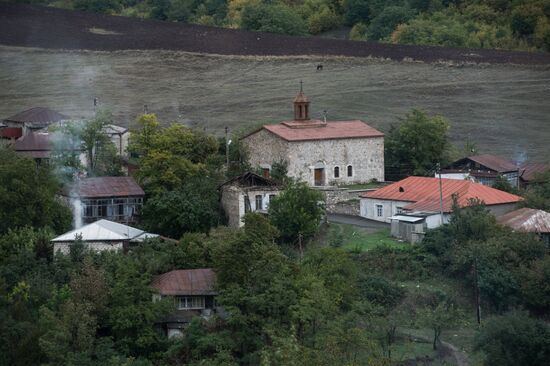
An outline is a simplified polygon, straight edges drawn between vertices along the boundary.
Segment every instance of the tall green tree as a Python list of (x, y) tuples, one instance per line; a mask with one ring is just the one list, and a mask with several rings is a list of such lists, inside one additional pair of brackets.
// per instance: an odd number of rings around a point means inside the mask
[(10, 229), (20, 228), (26, 226), (32, 226), (37, 228), (49, 226), (58, 233), (66, 231), (71, 227), (72, 216), (70, 208), (55, 196), (61, 187), (49, 166), (45, 165), (37, 165), (32, 159), (21, 157), (10, 149), (0, 146), (0, 234), (6, 233)]
[(291, 182), (285, 188), (283, 192), (271, 201), (268, 210), (271, 223), (279, 230), (281, 239), (285, 242), (297, 244), (299, 240), (311, 238), (317, 231), (324, 211), (323, 206), (323, 197), (321, 193), (310, 188), (303, 182)]
[(451, 146), (448, 135), (449, 123), (446, 119), (440, 116), (431, 117), (421, 110), (414, 109), (403, 118), (400, 124), (391, 128), (385, 139), (385, 154), (386, 180), (397, 180), (410, 175), (432, 175), (438, 162), (444, 165), (450, 160), (449, 154)]

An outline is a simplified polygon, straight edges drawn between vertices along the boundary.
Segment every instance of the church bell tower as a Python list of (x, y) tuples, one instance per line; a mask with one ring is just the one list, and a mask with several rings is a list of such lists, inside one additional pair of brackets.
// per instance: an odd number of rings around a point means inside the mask
[(303, 93), (303, 84), (300, 80), (300, 92), (296, 96), (293, 103), (294, 105), (294, 120), (299, 121), (304, 121), (309, 120), (309, 102), (307, 98)]

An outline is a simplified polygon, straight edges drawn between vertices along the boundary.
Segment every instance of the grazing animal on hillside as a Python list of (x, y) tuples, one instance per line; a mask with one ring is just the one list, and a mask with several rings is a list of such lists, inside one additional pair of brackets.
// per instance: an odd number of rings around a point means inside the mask
[(316, 68), (318, 72), (319, 71), (322, 71), (323, 69), (323, 65), (322, 64), (318, 64)]

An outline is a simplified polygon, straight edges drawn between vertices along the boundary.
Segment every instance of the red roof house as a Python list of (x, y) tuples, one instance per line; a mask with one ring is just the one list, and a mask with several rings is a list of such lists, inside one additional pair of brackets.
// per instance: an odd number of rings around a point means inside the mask
[[(387, 221), (396, 214), (417, 212), (438, 213), (441, 207), (439, 182), (438, 178), (412, 176), (400, 181), (371, 192), (364, 193), (361, 197), (361, 216), (379, 221)], [(442, 207), (444, 213), (449, 213), (452, 208), (454, 196), (461, 207), (467, 206), (472, 199), (480, 199), (492, 211), (497, 214), (507, 212), (514, 208), (516, 203), (523, 199), (518, 196), (473, 182), (467, 180), (441, 179)]]

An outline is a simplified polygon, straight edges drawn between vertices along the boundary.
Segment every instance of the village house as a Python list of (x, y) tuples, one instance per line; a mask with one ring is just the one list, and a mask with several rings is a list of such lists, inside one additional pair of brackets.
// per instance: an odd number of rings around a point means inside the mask
[(486, 154), (482, 155), (471, 156), (457, 160), (449, 165), (441, 171), (441, 178), (458, 179), (469, 179), (475, 182), (485, 185), (490, 186), (494, 185), (498, 177), (501, 176), (507, 180), (512, 186), (517, 188), (519, 185), (519, 165), (512, 161), (494, 155)]
[(221, 205), (227, 218), (229, 227), (238, 228), (244, 226), (243, 218), (247, 212), (254, 212), (266, 214), (270, 201), (280, 193), (281, 189), (274, 181), (251, 172), (247, 172), (224, 183), (220, 186), (221, 200)]
[(7, 128), (20, 129), (19, 136), (26, 136), (29, 132), (43, 129), (49, 126), (50, 124), (70, 119), (69, 117), (56, 111), (43, 107), (36, 107), (20, 112), (10, 117), (4, 119), (3, 123)]
[(542, 210), (527, 208), (522, 208), (507, 213), (497, 218), (497, 222), (502, 225), (510, 227), (512, 230), (520, 232), (529, 232), (537, 234), (550, 250), (550, 213)]
[(544, 163), (530, 162), (528, 161), (521, 164), (519, 170), (520, 171), (519, 182), (520, 188), (526, 189), (531, 185), (537, 183), (536, 176), (550, 170), (550, 164)]
[(441, 179), (441, 192), (440, 188), (440, 180), (436, 178), (412, 176), (374, 191), (365, 193), (360, 198), (360, 215), (365, 218), (378, 221), (391, 223), (392, 235), (412, 242), (416, 242), (421, 240), (426, 230), (435, 228), (449, 221), (453, 203), (454, 198), (460, 207), (467, 207), (473, 199), (481, 200), (494, 215), (498, 216), (513, 210), (521, 199), (521, 197), (467, 180), (447, 179)]
[(302, 180), (313, 186), (342, 185), (368, 182), (373, 180), (384, 181), (384, 134), (360, 120), (338, 121), (329, 121), (310, 118), (310, 103), (301, 90), (294, 100), (294, 118), (289, 121), (285, 121), (278, 124), (266, 125), (242, 138), (241, 142), (248, 154), (250, 165), (263, 170), (264, 174), (268, 175), (274, 163), (285, 161), (288, 165), (288, 176)]
[(165, 318), (160, 325), (164, 333), (169, 337), (182, 337), (185, 328), (193, 318), (197, 317), (210, 318), (216, 311), (215, 297), (218, 293), (215, 289), (216, 276), (213, 270), (209, 268), (201, 269), (174, 270), (157, 276), (153, 279), (151, 286), (156, 292), (153, 296), (153, 301), (157, 301), (165, 297), (173, 298), (176, 307), (176, 311)]
[(115, 177), (93, 177), (80, 179), (72, 189), (66, 191), (65, 195), (72, 200), (80, 200), (83, 222), (88, 223), (93, 222), (99, 219), (105, 219), (121, 223), (128, 224), (137, 223), (143, 206), (143, 202), (145, 194), (142, 188), (138, 184), (133, 177), (123, 176), (117, 176)]
[(39, 164), (48, 164), (52, 158), (73, 155), (77, 158), (82, 166), (87, 166), (86, 155), (82, 148), (81, 142), (67, 137), (58, 132), (52, 133), (37, 131), (31, 131), (20, 138), (13, 144), (13, 148), (17, 154), (32, 158)]
[(102, 132), (107, 135), (116, 148), (117, 155), (122, 156), (127, 156), (127, 151), (129, 139), (129, 131), (127, 128), (111, 124), (109, 124), (103, 128)]
[(139, 229), (118, 223), (106, 220), (100, 220), (68, 232), (51, 240), (54, 245), (54, 253), (60, 252), (63, 254), (69, 254), (71, 245), (73, 245), (76, 239), (80, 238), (85, 247), (99, 252), (107, 250), (110, 251), (127, 251), (131, 244), (141, 242), (149, 238), (159, 237), (158, 235), (149, 233)]

